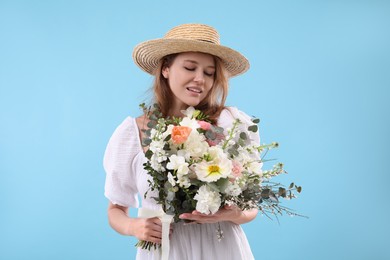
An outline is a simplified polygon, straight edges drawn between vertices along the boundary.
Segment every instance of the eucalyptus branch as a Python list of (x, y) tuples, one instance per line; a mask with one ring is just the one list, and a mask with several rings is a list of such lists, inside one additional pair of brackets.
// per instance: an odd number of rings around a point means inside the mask
[(225, 140), (222, 146), (222, 149), (225, 150), (229, 143), (234, 137), (235, 132), (238, 126), (241, 122), (239, 119), (235, 119), (235, 122), (234, 120), (233, 125), (231, 129), (229, 130), (228, 131), (228, 136)]

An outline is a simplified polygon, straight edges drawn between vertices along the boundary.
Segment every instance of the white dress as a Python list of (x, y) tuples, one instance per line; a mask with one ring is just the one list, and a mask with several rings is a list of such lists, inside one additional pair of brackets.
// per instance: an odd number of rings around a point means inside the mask
[[(151, 197), (151, 191), (145, 199), (144, 195), (148, 188), (148, 183), (147, 181), (150, 177), (143, 168), (143, 164), (146, 160), (140, 141), (138, 129), (135, 118), (127, 117), (117, 128), (110, 139), (104, 157), (104, 167), (106, 172), (105, 195), (113, 204), (129, 207), (139, 208), (139, 204), (138, 193), (141, 200), (142, 207), (155, 210), (160, 208)], [(204, 260), (202, 259), (244, 260), (254, 259), (253, 255), (246, 237), (240, 225), (235, 224), (231, 222), (221, 222), (220, 226), (223, 232), (224, 238), (218, 241), (216, 232), (218, 224), (197, 224), (186, 225), (182, 223), (175, 223), (173, 229), (173, 233), (170, 240), (170, 245), (169, 260)], [(250, 124), (250, 117), (236, 108), (231, 107), (222, 111), (218, 121), (218, 125), (226, 129), (232, 125), (234, 118), (239, 118), (242, 122)], [(149, 251), (138, 248), (136, 260), (160, 260), (160, 250)], [(259, 143), (259, 134), (247, 133), (254, 142)]]

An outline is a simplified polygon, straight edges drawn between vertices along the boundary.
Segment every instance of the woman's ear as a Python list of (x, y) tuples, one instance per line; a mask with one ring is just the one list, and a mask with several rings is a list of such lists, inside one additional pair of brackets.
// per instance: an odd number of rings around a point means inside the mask
[(162, 69), (162, 74), (165, 79), (168, 79), (169, 73), (169, 67), (166, 67)]

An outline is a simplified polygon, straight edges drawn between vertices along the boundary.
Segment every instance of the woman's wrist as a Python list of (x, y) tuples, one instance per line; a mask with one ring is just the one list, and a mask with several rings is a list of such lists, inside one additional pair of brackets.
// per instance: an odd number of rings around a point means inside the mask
[(129, 217), (128, 214), (128, 210), (127, 208), (116, 205), (110, 203), (108, 211), (109, 224), (114, 230), (123, 235), (129, 236), (133, 236), (134, 234), (134, 219)]
[(128, 217), (126, 225), (125, 234), (123, 235), (130, 236), (135, 236), (135, 232), (134, 228), (136, 224), (135, 221), (135, 219), (133, 218)]

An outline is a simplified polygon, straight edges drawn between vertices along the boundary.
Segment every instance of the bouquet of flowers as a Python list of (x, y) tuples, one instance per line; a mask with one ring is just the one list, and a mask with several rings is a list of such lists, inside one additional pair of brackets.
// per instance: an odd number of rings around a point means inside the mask
[[(257, 208), (266, 215), (270, 214), (275, 215), (285, 213), (291, 215), (298, 215), (287, 208), (279, 204), (279, 197), (290, 199), (295, 197), (294, 191), (301, 192), (301, 187), (291, 183), (287, 188), (278, 183), (271, 182), (271, 178), (285, 172), (282, 163), (277, 163), (269, 170), (262, 170), (263, 159), (268, 150), (277, 147), (277, 143), (260, 145), (253, 142), (248, 133), (258, 131), (259, 119), (254, 118), (251, 125), (245, 124), (238, 118), (233, 121), (231, 128), (225, 129), (211, 124), (202, 112), (191, 107), (181, 113), (185, 116), (181, 118), (163, 118), (156, 105), (151, 109), (142, 104), (142, 108), (149, 117), (148, 130), (143, 130), (146, 136), (143, 140), (143, 145), (148, 147), (146, 154), (147, 160), (143, 167), (152, 178), (149, 182), (150, 189), (156, 192), (155, 200), (167, 214), (174, 215), (174, 221), (178, 223), (180, 214), (196, 210), (204, 214), (214, 214), (222, 207), (226, 205), (235, 205), (242, 210)], [(141, 241), (137, 244), (143, 248), (150, 248), (150, 242)], [(242, 131), (244, 125), (246, 131)]]

